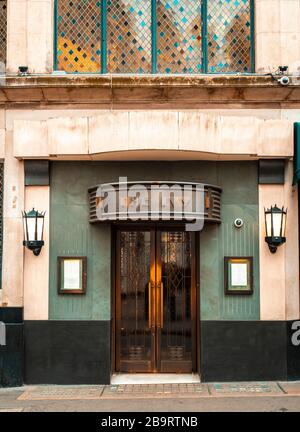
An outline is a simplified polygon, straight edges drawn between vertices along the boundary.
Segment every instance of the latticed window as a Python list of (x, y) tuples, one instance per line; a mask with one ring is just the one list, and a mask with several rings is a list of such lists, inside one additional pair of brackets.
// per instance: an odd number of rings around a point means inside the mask
[(254, 58), (253, 35), (253, 0), (56, 0), (55, 16), (56, 26), (56, 69), (72, 73), (159, 73), (164, 74), (225, 73), (247, 73), (253, 71)]
[(0, 0), (0, 73), (4, 72), (5, 68), (6, 60), (6, 55), (7, 33), (7, 0)]

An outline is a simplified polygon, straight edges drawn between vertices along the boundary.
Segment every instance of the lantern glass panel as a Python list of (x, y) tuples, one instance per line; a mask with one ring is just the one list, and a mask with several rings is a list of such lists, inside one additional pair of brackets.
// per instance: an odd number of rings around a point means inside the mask
[(43, 240), (43, 232), (44, 218), (42, 217), (38, 217), (37, 220), (37, 240), (39, 241)]
[(27, 224), (25, 216), (23, 216), (23, 223), (24, 237), (24, 241), (28, 241), (27, 232)]
[(28, 237), (27, 241), (34, 241), (36, 240), (35, 236), (36, 232), (36, 218), (34, 217), (27, 217), (26, 220), (28, 232)]
[(281, 237), (281, 231), (282, 213), (276, 212), (274, 213), (272, 213), (273, 221), (273, 236), (276, 237)]
[(286, 225), (286, 215), (287, 217), (286, 213), (283, 213), (282, 216), (283, 220), (282, 218), (282, 237), (285, 237)]
[(267, 237), (271, 237), (272, 235), (272, 218), (271, 213), (266, 213), (265, 218), (266, 216), (266, 235)]

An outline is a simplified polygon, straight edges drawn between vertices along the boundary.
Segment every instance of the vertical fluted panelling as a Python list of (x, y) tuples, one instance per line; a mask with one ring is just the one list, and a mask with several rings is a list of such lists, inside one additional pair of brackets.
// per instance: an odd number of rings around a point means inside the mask
[[(110, 318), (110, 257), (111, 238), (109, 226), (103, 226), (91, 227), (88, 221), (88, 197), (87, 190), (90, 184), (95, 182), (95, 169), (89, 174), (88, 165), (82, 172), (78, 163), (52, 164), (51, 202), (50, 253), (50, 284), (49, 315), (50, 319), (60, 319), (105, 320)], [(85, 295), (57, 295), (57, 256), (87, 256), (87, 290)]]
[[(259, 320), (259, 303), (260, 299), (259, 286), (259, 230), (257, 170), (256, 163), (236, 163), (217, 164), (217, 183), (223, 190), (222, 196), (221, 211), (222, 222), (220, 226), (206, 225), (200, 236), (200, 311), (201, 320)], [(253, 256), (253, 275), (254, 291), (253, 295), (224, 295), (224, 256)], [(244, 222), (243, 227), (239, 229), (235, 228), (234, 223), (235, 218), (242, 218)]]
[[(254, 260), (254, 279), (254, 294), (251, 296), (225, 296), (223, 293), (224, 281), (223, 262), (220, 263), (220, 300), (221, 308), (220, 306), (221, 315), (223, 319), (254, 319), (258, 318), (259, 290), (258, 281), (259, 283), (258, 266), (259, 262), (258, 257), (258, 222), (251, 218), (250, 208), (249, 213), (242, 216), (246, 221), (245, 225), (240, 229), (234, 228), (233, 221), (224, 222), (221, 227), (220, 232), (221, 239), (220, 244), (220, 254), (224, 256), (253, 256)], [(232, 214), (232, 219), (235, 217)], [(240, 209), (240, 214), (242, 209)]]
[[(53, 162), (51, 173), (50, 262), (50, 280), (49, 315), (50, 319), (85, 320), (106, 320), (111, 318), (111, 232), (109, 224), (89, 224), (89, 207), (88, 188), (99, 183), (116, 182), (119, 176), (127, 176), (129, 181), (161, 179), (179, 181), (193, 181), (217, 184), (223, 189), (221, 203), (222, 224), (207, 224), (200, 234), (200, 255), (199, 274), (201, 305), (200, 320), (240, 320), (259, 319), (259, 276), (257, 167), (256, 162), (207, 162), (203, 161), (163, 162)], [(254, 256), (254, 294), (250, 296), (224, 296), (223, 260), (226, 255)], [(87, 291), (85, 295), (57, 295), (57, 256), (64, 256), (81, 255), (87, 256), (88, 260)], [(238, 216), (244, 220), (244, 226), (238, 231), (232, 223)]]

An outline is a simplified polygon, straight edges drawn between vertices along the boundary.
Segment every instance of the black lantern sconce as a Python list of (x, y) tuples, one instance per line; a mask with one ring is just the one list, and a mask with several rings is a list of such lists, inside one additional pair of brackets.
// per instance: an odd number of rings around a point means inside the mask
[(24, 232), (24, 237), (23, 246), (25, 246), (32, 251), (35, 256), (39, 255), (44, 244), (43, 238), (44, 222), (45, 212), (40, 213), (33, 208), (30, 212), (22, 212)]
[(287, 208), (285, 211), (283, 206), (280, 210), (275, 203), (275, 206), (273, 206), (269, 209), (265, 210), (265, 223), (266, 235), (265, 240), (269, 247), (271, 253), (275, 253), (279, 246), (286, 242), (285, 232), (286, 230), (286, 226)]

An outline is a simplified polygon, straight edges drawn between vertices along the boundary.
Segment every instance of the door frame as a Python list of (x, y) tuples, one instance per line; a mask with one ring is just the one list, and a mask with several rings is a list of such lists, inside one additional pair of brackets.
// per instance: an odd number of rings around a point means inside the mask
[[(173, 231), (180, 230), (184, 230), (185, 223), (171, 222), (167, 221), (152, 223), (154, 222), (148, 222), (137, 223), (125, 221), (124, 222), (113, 224), (111, 226), (111, 312), (111, 374), (116, 373), (117, 353), (116, 347), (117, 339), (116, 335), (117, 327), (117, 304), (116, 300), (117, 282), (118, 278), (116, 274), (118, 254), (117, 251), (117, 234), (119, 230), (125, 230), (127, 229), (132, 231), (155, 230), (155, 238), (158, 230), (168, 230)], [(195, 232), (193, 236), (194, 252), (192, 259), (192, 271), (194, 275), (194, 282), (191, 295), (192, 303), (196, 305), (192, 309), (193, 316), (196, 321), (193, 326), (195, 335), (193, 345), (194, 343), (193, 366), (194, 370), (193, 373), (198, 373), (201, 378), (200, 361), (200, 348), (201, 344), (200, 337), (200, 298), (199, 259), (200, 255), (199, 251), (200, 243), (200, 232)], [(156, 251), (157, 243), (155, 249)]]

